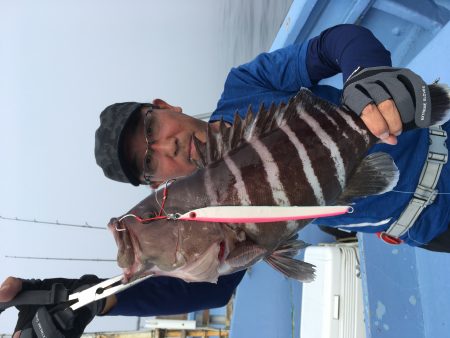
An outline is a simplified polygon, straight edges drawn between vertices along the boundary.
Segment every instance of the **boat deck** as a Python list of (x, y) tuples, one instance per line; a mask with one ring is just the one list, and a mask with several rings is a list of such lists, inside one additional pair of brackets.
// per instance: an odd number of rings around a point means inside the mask
[[(403, 337), (413, 338), (450, 337), (450, 254), (435, 253), (402, 245), (394, 246), (383, 243), (373, 235), (358, 235), (364, 297), (366, 337), (394, 338)], [(432, 1), (411, 2), (412, 8), (403, 6), (401, 1), (353, 1), (350, 7), (348, 1), (336, 2), (295, 0), (271, 49), (276, 49), (317, 34), (326, 27), (345, 22), (357, 22), (370, 28), (381, 41), (392, 51), (393, 65), (409, 67), (421, 75), (429, 83), (438, 78), (445, 83), (450, 83), (448, 60), (450, 53), (450, 27), (448, 9), (436, 7)], [(237, 290), (231, 327), (231, 337), (239, 338), (244, 337), (274, 338), (299, 337), (300, 325), (301, 284), (285, 278), (263, 262), (251, 268)], [(300, 237), (310, 243), (328, 242), (334, 240), (319, 230), (310, 226), (300, 232)], [(342, 78), (337, 77), (327, 83), (341, 86)], [(449, 1), (438, 1), (447, 6)]]

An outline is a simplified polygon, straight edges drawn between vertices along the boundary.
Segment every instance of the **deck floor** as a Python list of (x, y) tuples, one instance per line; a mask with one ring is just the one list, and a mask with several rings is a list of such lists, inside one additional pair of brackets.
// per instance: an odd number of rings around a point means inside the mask
[[(397, 338), (401, 337), (416, 338), (433, 338), (450, 337), (450, 254), (435, 253), (406, 246), (390, 246), (380, 241), (373, 235), (359, 235), (363, 281), (363, 287), (365, 294), (366, 333), (367, 337)], [(264, 263), (260, 263), (249, 270), (237, 291), (231, 329), (231, 337), (236, 338), (246, 337), (273, 338), (299, 337), (300, 325), (301, 284), (285, 278)], [(422, 76), (429, 83), (438, 78), (444, 83), (450, 83), (450, 71), (448, 60), (450, 53), (450, 23), (448, 23), (420, 53), (407, 65)], [(311, 226), (301, 231), (301, 237), (312, 244), (331, 241), (329, 236)]]

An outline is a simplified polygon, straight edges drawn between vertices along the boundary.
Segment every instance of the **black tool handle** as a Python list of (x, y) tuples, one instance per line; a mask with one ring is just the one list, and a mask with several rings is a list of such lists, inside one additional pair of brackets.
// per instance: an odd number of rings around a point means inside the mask
[(57, 283), (58, 284), (53, 284), (51, 290), (29, 290), (20, 292), (12, 301), (8, 302), (0, 303), (0, 311), (4, 310), (12, 306), (25, 305), (51, 305), (60, 303), (68, 300), (69, 292), (64, 286), (63, 284)]

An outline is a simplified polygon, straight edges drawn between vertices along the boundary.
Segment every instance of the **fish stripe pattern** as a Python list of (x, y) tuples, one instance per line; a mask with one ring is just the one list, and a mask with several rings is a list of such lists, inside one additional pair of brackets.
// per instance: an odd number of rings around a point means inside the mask
[(235, 180), (234, 186), (238, 194), (239, 202), (243, 205), (250, 205), (250, 198), (247, 191), (245, 184), (245, 182), (241, 174), (240, 170), (236, 165), (230, 158), (227, 154), (225, 157), (224, 155), (224, 161), (228, 168), (232, 174), (234, 176)]
[(302, 168), (305, 175), (308, 181), (309, 185), (312, 189), (318, 205), (325, 205), (325, 200), (323, 194), (321, 185), (315, 173), (310, 159), (304, 146), (300, 141), (296, 135), (287, 124), (283, 124), (285, 125), (281, 125), (281, 129), (288, 137), (291, 142), (295, 147), (298, 153), (299, 158), (302, 163)]
[(250, 144), (260, 157), (262, 161), (267, 178), (269, 184), (272, 191), (272, 195), (274, 200), (277, 205), (290, 205), (290, 202), (286, 194), (283, 186), (279, 178), (280, 175), (278, 165), (274, 159), (270, 151), (260, 140), (255, 138), (253, 139), (251, 144)]
[[(347, 112), (337, 108), (332, 110), (328, 110), (320, 106), (316, 105), (317, 111), (320, 112), (320, 118), (322, 121), (323, 129), (327, 130), (331, 137), (333, 137), (335, 141), (339, 146), (344, 162), (345, 169), (348, 170), (349, 166), (353, 160), (353, 157), (357, 155), (362, 149), (366, 149), (371, 139), (371, 135), (356, 122), (357, 118)], [(336, 123), (338, 127), (337, 129), (333, 123), (327, 127), (323, 120), (329, 121), (331, 117)]]
[(358, 127), (351, 115), (347, 114), (349, 113), (344, 113), (341, 109), (337, 108), (336, 110), (343, 119), (347, 122), (348, 126), (352, 128), (354, 130), (362, 137), (363, 137), (365, 144), (369, 144), (370, 140), (370, 136), (367, 130), (361, 129), (363, 128)]
[(209, 170), (205, 170), (205, 178), (204, 180), (205, 188), (207, 195), (209, 198), (211, 205), (217, 205), (219, 204), (217, 195), (213, 189), (214, 186), (213, 181), (211, 175), (211, 171)]
[(302, 120), (310, 126), (313, 130), (319, 137), (322, 144), (330, 151), (332, 159), (334, 163), (336, 172), (335, 173), (338, 179), (338, 180), (342, 190), (345, 185), (346, 178), (345, 169), (341, 153), (337, 145), (325, 130), (323, 130), (320, 124), (309, 114), (307, 114), (304, 110), (300, 112)]

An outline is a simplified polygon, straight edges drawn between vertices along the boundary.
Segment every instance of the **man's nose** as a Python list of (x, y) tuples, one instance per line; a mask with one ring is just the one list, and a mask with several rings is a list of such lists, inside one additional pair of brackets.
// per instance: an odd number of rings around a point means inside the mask
[(165, 139), (161, 140), (158, 140), (151, 143), (150, 146), (153, 152), (159, 153), (163, 155), (169, 156), (173, 156), (176, 155), (176, 151), (177, 145), (175, 140), (173, 139)]

